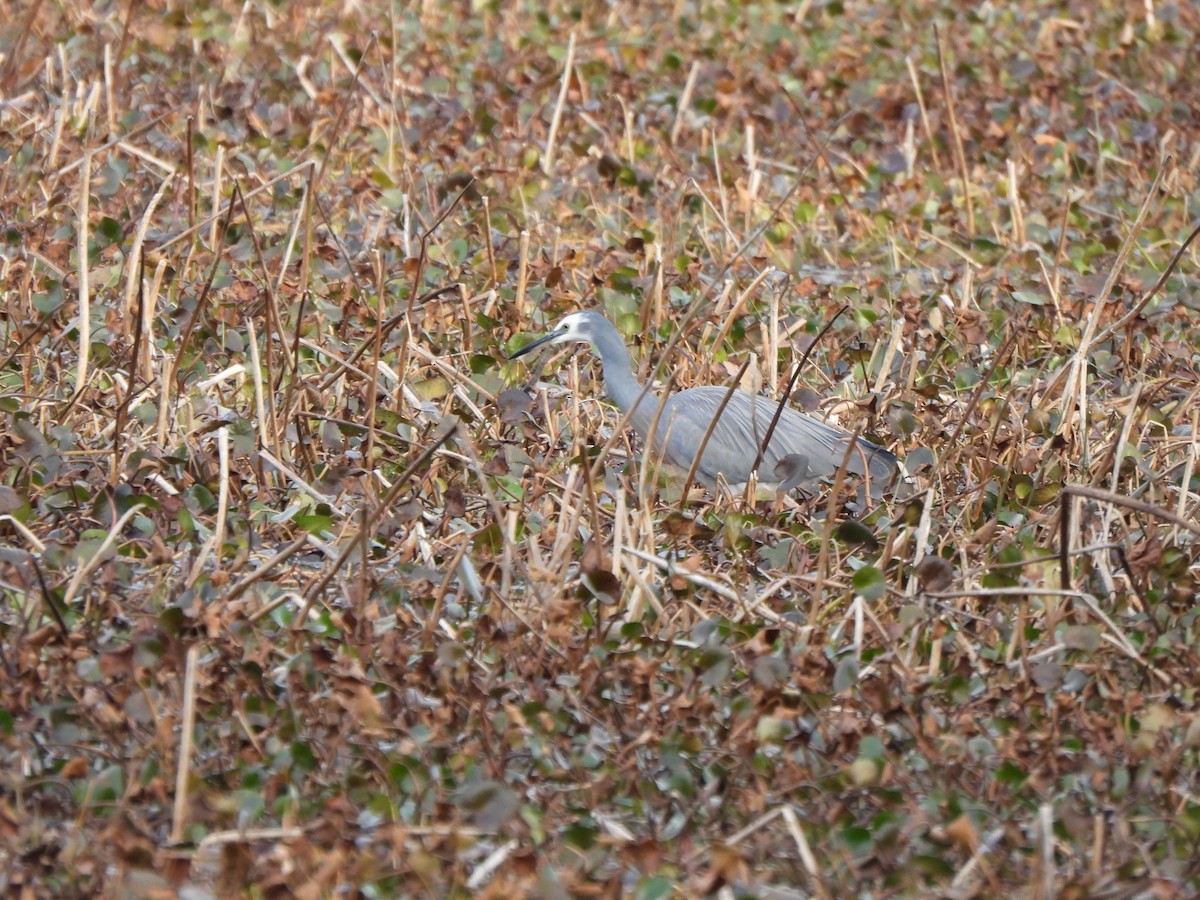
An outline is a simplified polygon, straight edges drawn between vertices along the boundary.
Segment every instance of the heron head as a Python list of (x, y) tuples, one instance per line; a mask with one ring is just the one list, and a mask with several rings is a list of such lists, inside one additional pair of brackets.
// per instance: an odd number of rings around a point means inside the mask
[(593, 323), (595, 319), (602, 318), (596, 313), (588, 311), (575, 311), (562, 318), (553, 330), (512, 353), (509, 359), (516, 359), (548, 345), (573, 342), (592, 342), (596, 333)]

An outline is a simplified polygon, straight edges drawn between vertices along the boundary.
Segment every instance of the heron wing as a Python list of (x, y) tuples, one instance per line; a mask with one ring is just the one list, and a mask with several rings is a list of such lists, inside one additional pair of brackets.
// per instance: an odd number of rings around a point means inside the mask
[[(830, 476), (840, 467), (852, 436), (848, 432), (784, 406), (758, 470), (764, 482)], [(731, 396), (703, 450), (696, 477), (710, 486), (720, 473), (730, 485), (747, 481), (757, 452), (779, 404), (767, 398), (738, 391)], [(701, 387), (680, 392), (669, 399), (658, 426), (658, 443), (668, 462), (686, 468), (690, 466), (709, 425), (728, 392), (723, 387)], [(895, 468), (895, 456), (860, 437), (847, 465), (848, 471), (861, 475), (868, 467), (873, 478), (887, 479)]]

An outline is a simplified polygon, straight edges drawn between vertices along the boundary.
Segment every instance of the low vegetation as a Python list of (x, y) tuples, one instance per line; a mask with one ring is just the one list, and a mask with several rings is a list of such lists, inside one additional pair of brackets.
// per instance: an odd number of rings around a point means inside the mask
[[(271, 2), (54, 4), (0, 3), (0, 292), (0, 671), (0, 885), (14, 896), (258, 896), (1186, 897), (1200, 891), (1197, 545), (1200, 301), (1196, 291), (1200, 84), (1193, 75), (1200, 16), (1191, 4), (1093, 2), (708, 4)], [(603, 393), (600, 369), (586, 349), (515, 363), (507, 355), (574, 308), (602, 309), (626, 336), (642, 376), (673, 388), (732, 383), (778, 396), (801, 368), (792, 403), (876, 440), (905, 460), (911, 481), (874, 501), (841, 478), (792, 495), (707, 493), (648, 469)]]

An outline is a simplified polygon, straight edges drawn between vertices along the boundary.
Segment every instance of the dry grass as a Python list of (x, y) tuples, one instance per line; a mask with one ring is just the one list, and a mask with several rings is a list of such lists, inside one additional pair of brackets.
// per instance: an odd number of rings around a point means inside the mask
[[(1197, 257), (1191, 242), (1200, 158), (1200, 96), (1191, 73), (1200, 20), (1189, 5), (1013, 2), (960, 13), (958, 4), (641, 5), (377, 4), (0, 4), (10, 31), (0, 42), (0, 289), (3, 293), (0, 466), (1, 886), (42, 896), (360, 895), (761, 896), (788, 886), (813, 896), (1188, 896), (1200, 890), (1197, 673)], [(506, 351), (573, 307), (603, 308), (629, 338), (643, 375), (677, 387), (731, 383), (776, 394), (807, 353), (797, 401), (906, 457), (916, 490), (865, 508), (841, 482), (808, 498), (686, 495), (641, 464), (587, 353), (560, 356), (537, 382)]]

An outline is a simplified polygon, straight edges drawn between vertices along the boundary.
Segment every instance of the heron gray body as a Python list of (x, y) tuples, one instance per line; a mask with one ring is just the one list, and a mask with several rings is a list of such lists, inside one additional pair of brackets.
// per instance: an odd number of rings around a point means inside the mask
[[(643, 439), (668, 462), (684, 469), (690, 468), (710, 424), (728, 392), (724, 387), (696, 387), (667, 396), (652, 441), (649, 436), (661, 399), (643, 390), (632, 370), (629, 353), (617, 330), (602, 314), (580, 310), (565, 316), (554, 330), (511, 355), (515, 359), (545, 345), (570, 342), (591, 343), (602, 361), (606, 391)], [(896, 457), (866, 440), (785, 406), (762, 456), (758, 471), (760, 481), (794, 484), (804, 480), (831, 476), (840, 468), (853, 439), (854, 445), (846, 465), (847, 471), (861, 476), (868, 472), (881, 488), (896, 471)], [(776, 401), (741, 391), (733, 391), (704, 447), (695, 477), (708, 488), (717, 485), (719, 475), (729, 485), (741, 485), (749, 480), (756, 456), (779, 405)]]

